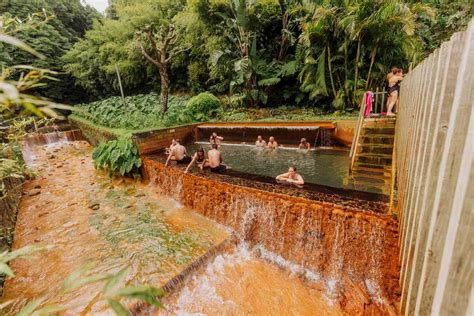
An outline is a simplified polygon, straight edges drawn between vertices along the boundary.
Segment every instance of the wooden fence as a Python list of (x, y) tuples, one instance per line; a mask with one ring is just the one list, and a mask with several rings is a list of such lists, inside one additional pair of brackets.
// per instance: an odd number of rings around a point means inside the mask
[(396, 172), (397, 208), (400, 221), (400, 236), (401, 284), (402, 288), (401, 309), (403, 315), (473, 315), (472, 272), (472, 219), (474, 203), (473, 158), (474, 127), (473, 104), (474, 78), (474, 20), (466, 31), (457, 33), (408, 74), (402, 82), (396, 130), (394, 155)]

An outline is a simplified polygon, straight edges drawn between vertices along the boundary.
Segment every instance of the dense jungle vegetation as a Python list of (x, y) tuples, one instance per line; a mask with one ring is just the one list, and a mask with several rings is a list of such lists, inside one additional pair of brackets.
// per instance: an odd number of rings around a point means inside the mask
[[(297, 118), (325, 113), (345, 114), (356, 107), (363, 91), (384, 87), (384, 76), (393, 65), (409, 70), (455, 32), (464, 28), (472, 17), (473, 7), (469, 0), (446, 1), (442, 0), (411, 1), (407, 0), (335, 0), (257, 0), (110, 0), (108, 9), (103, 15), (78, 0), (4, 0), (0, 5), (2, 19), (26, 20), (35, 14), (42, 16), (42, 22), (33, 27), (23, 26), (14, 34), (46, 58), (36, 60), (29, 52), (1, 43), (0, 63), (4, 66), (27, 65), (55, 71), (30, 88), (30, 93), (63, 103), (74, 104), (98, 101), (82, 108), (80, 115), (107, 126), (124, 127), (168, 125), (217, 118), (254, 119), (249, 113), (261, 113), (268, 108), (293, 111), (303, 108)], [(193, 113), (184, 105), (189, 98), (203, 92), (210, 92), (219, 98), (220, 108), (210, 112)], [(120, 94), (117, 76), (118, 67), (126, 96), (147, 95), (127, 98), (125, 104), (117, 97), (103, 100)], [(14, 68), (7, 76), (17, 78), (24, 76), (24, 68)]]

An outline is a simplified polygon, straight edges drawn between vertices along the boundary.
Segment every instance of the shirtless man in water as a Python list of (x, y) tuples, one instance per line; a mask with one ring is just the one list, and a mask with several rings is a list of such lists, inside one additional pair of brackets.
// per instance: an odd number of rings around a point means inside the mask
[(276, 142), (274, 137), (272, 135), (269, 139), (268, 143), (267, 144), (267, 148), (272, 149), (277, 149), (278, 147), (278, 143)]
[(264, 141), (262, 137), (262, 136), (259, 135), (257, 138), (257, 140), (255, 144), (256, 147), (265, 147), (266, 145), (265, 139)]
[(168, 166), (169, 162), (172, 159), (173, 155), (175, 159), (178, 164), (186, 164), (190, 163), (192, 159), (187, 154), (186, 148), (182, 145), (180, 144), (180, 140), (178, 139), (174, 141), (176, 143), (172, 150), (169, 153), (165, 166)]
[(301, 175), (297, 173), (296, 167), (290, 166), (288, 172), (277, 176), (276, 178), (277, 182), (281, 182), (293, 184), (297, 186), (301, 186), (304, 185), (304, 181)]
[(221, 142), (224, 138), (220, 136), (217, 135), (217, 133), (213, 132), (211, 136), (210, 137), (210, 143), (211, 145), (216, 144), (219, 148), (221, 144)]
[(212, 148), (208, 153), (208, 165), (210, 168), (211, 172), (220, 173), (224, 173), (228, 168), (227, 166), (222, 164), (223, 159), (221, 154), (219, 150), (218, 149), (218, 145), (216, 144), (212, 144)]

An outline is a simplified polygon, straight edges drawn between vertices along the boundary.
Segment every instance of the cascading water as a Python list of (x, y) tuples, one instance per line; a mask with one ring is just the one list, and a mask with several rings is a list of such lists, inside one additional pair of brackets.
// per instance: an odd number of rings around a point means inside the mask
[[(239, 315), (243, 314), (266, 315), (310, 315), (316, 313), (320, 315), (343, 315), (338, 305), (334, 305), (327, 301), (321, 291), (321, 287), (318, 282), (318, 277), (298, 266), (286, 261), (280, 257), (267, 251), (263, 248), (249, 249), (245, 243), (240, 243), (234, 250), (218, 256), (208, 265), (206, 269), (197, 275), (180, 291), (171, 295), (166, 301), (169, 314), (186, 315)], [(268, 262), (277, 263), (283, 270)], [(301, 280), (300, 275), (305, 275), (307, 280)]]
[(327, 283), (327, 293), (330, 297), (336, 295), (341, 278), (344, 261), (344, 253), (343, 249), (344, 243), (344, 221), (338, 216), (334, 216), (332, 217), (335, 233), (330, 256), (329, 273)]
[[(180, 202), (232, 229), (235, 235), (251, 249), (256, 249), (261, 258), (269, 259), (268, 253), (273, 253), (275, 262), (287, 261), (297, 265), (308, 272), (297, 274), (305, 279), (316, 279), (323, 283), (321, 290), (330, 301), (335, 302), (345, 295), (345, 287), (348, 280), (357, 285), (361, 282), (368, 281), (363, 290), (374, 296), (374, 302), (381, 295), (389, 295), (397, 286), (397, 257), (396, 247), (397, 241), (397, 224), (392, 222), (389, 216), (367, 213), (334, 205), (330, 203), (310, 201), (304, 199), (232, 185), (193, 175), (186, 175), (175, 168), (163, 168), (161, 164), (150, 160), (144, 160), (145, 170), (158, 170), (156, 179), (150, 172), (148, 179), (165, 193), (171, 191), (166, 187), (169, 182), (162, 177), (173, 179), (182, 178), (183, 194)], [(371, 301), (360, 303), (361, 308)]]

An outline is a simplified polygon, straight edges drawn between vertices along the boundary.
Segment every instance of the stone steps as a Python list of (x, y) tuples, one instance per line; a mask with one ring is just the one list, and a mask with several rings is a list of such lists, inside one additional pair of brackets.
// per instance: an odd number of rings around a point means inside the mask
[(393, 151), (396, 119), (378, 118), (370, 118), (364, 120), (358, 145), (355, 154), (355, 160), (351, 172), (351, 176), (354, 183), (359, 186), (375, 187), (385, 193), (390, 191), (392, 157)]
[(357, 160), (354, 164), (353, 170), (356, 170), (361, 168), (368, 168), (382, 170), (391, 170), (391, 166), (382, 165), (380, 164), (366, 163), (358, 161)]
[(393, 151), (393, 144), (383, 144), (361, 143), (363, 144), (358, 144), (358, 153), (362, 153), (360, 154), (367, 153), (382, 154), (391, 155)]

